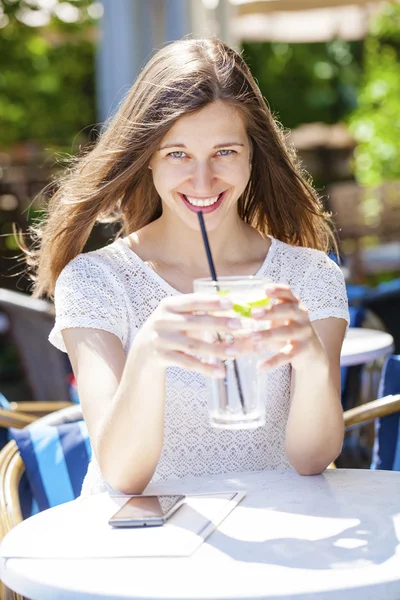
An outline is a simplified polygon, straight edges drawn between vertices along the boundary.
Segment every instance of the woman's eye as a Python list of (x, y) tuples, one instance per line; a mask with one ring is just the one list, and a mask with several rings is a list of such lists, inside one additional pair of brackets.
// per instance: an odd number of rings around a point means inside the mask
[(176, 151), (169, 153), (168, 156), (173, 158), (176, 159), (184, 158), (187, 155), (182, 151)]
[(222, 149), (217, 152), (220, 156), (229, 156), (235, 153), (235, 151), (230, 149)]

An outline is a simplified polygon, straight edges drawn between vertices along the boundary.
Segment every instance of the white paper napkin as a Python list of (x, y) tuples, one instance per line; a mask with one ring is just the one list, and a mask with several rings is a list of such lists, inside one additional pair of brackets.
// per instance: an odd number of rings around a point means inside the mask
[(190, 556), (239, 503), (246, 494), (243, 492), (227, 492), (187, 497), (184, 503), (163, 526), (148, 528), (113, 528), (108, 525), (108, 520), (129, 498), (104, 494), (82, 498), (40, 513), (24, 521), (10, 532), (4, 539), (1, 545), (1, 557), (6, 558), (16, 557), (43, 558), (98, 558), (121, 557), (167, 557)]

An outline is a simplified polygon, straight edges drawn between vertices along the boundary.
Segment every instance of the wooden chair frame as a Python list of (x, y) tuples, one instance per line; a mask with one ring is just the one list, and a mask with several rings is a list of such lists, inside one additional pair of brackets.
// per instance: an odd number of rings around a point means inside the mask
[(54, 412), (75, 405), (71, 402), (63, 401), (51, 401), (45, 402), (27, 401), (25, 402), (12, 402), (7, 410), (0, 407), (0, 427), (9, 428), (9, 427), (22, 428), (28, 425), (38, 419), (46, 415)]

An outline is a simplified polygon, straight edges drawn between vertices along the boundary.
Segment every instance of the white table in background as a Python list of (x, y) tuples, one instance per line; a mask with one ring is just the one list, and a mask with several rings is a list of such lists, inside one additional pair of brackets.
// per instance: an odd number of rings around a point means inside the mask
[(394, 345), (393, 337), (388, 333), (377, 330), (361, 328), (349, 328), (343, 344), (341, 355), (341, 366), (350, 366), (363, 364), (375, 361), (385, 356), (393, 351)]
[[(233, 474), (152, 484), (147, 492), (207, 493), (228, 490), (247, 490), (247, 495), (241, 503), (190, 558), (134, 558), (60, 559), (4, 558), (0, 546), (0, 573), (5, 584), (32, 600), (116, 600), (128, 598), (146, 600), (234, 600), (238, 599), (349, 600), (399, 600), (400, 593), (400, 472), (352, 470), (329, 470), (320, 476), (302, 477), (291, 471), (273, 471)], [(30, 532), (39, 536), (56, 510), (62, 520), (66, 504), (30, 518)], [(26, 521), (7, 534), (24, 547)], [(108, 517), (99, 511), (99, 496), (93, 496), (90, 500), (100, 522)], [(86, 531), (76, 527), (76, 544)]]

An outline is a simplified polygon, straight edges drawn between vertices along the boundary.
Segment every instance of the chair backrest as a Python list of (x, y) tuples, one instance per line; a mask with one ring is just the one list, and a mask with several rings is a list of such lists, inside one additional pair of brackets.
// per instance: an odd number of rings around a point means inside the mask
[[(375, 425), (375, 438), (371, 468), (400, 471), (400, 413), (397, 412), (376, 420)], [(392, 355), (387, 358), (384, 365), (380, 382), (379, 397), (383, 397), (400, 393), (400, 355)]]
[[(4, 533), (20, 522), (24, 517), (29, 516), (32, 505), (32, 491), (25, 475), (25, 466), (15, 441), (11, 440), (0, 452), (0, 522), (3, 526)], [(36, 428), (39, 432), (44, 426), (57, 426), (82, 421), (82, 412), (79, 405), (74, 405), (58, 411), (56, 411), (36, 420), (26, 427), (24, 431), (30, 431), (32, 434)]]
[(67, 356), (49, 343), (48, 336), (54, 324), (54, 307), (50, 302), (33, 298), (24, 294), (3, 289), (0, 289), (0, 311), (6, 315), (9, 321), (12, 338), (17, 347), (22, 365), (34, 400), (43, 401), (53, 400), (69, 401), (69, 384), (68, 377), (71, 371)]
[(394, 337), (394, 353), (400, 354), (400, 278), (390, 282), (380, 284), (363, 298), (362, 302), (364, 306), (375, 314), (383, 323), (386, 329)]

